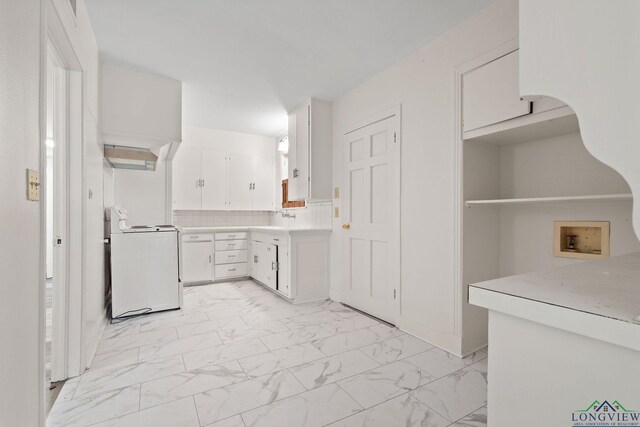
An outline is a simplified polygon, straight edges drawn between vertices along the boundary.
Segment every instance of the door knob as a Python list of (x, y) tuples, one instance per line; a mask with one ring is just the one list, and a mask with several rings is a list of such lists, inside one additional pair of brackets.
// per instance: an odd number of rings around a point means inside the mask
[(350, 224), (348, 223), (346, 223), (342, 225), (342, 228), (346, 230), (349, 230), (350, 228)]

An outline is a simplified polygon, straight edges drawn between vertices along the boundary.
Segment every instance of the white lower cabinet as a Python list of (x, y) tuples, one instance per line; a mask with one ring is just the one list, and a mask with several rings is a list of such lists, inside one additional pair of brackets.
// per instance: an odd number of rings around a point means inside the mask
[(264, 230), (258, 227), (251, 231), (231, 231), (217, 232), (213, 227), (209, 233), (190, 234), (183, 231), (181, 241), (181, 280), (185, 283), (221, 281), (238, 278), (249, 277), (276, 292), (294, 303), (300, 303), (323, 300), (329, 298), (329, 231)]
[(213, 236), (209, 234), (202, 235), (198, 234), (182, 235), (181, 249), (181, 278), (182, 282), (201, 282), (213, 280)]
[[(286, 254), (286, 247), (276, 245), (271, 242), (267, 241), (253, 240), (251, 245), (252, 251), (252, 258), (251, 277), (265, 285), (273, 290), (279, 291), (289, 296), (286, 288), (280, 286), (284, 283), (280, 283), (279, 276), (280, 276), (278, 259), (279, 250)], [(270, 240), (272, 239), (263, 239)]]
[(302, 232), (290, 231), (267, 232), (262, 230), (252, 232), (251, 239), (251, 277), (259, 282), (283, 295), (294, 303), (300, 303), (323, 300), (329, 298), (329, 242), (330, 234), (326, 231), (306, 231)]
[(215, 276), (217, 280), (228, 278), (232, 278), (241, 277), (247, 276), (248, 272), (247, 263), (240, 263), (217, 265), (215, 267)]

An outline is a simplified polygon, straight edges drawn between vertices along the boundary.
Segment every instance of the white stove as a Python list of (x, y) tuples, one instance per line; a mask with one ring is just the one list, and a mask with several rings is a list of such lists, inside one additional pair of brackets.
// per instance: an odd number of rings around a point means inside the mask
[(153, 312), (180, 308), (182, 301), (182, 284), (179, 279), (178, 256), (178, 229), (171, 225), (151, 225), (131, 226), (127, 225), (128, 214), (124, 208), (113, 207), (107, 211), (107, 217), (110, 223), (112, 301), (112, 319), (133, 316)]

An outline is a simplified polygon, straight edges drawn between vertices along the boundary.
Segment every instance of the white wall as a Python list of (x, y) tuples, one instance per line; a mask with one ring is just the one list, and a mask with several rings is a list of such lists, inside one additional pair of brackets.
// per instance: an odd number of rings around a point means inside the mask
[[(334, 145), (333, 156), (334, 186), (343, 186), (343, 134), (352, 124), (398, 104), (402, 104), (401, 231), (401, 316), (398, 325), (405, 330), (455, 353), (460, 353), (460, 337), (457, 331), (457, 308), (454, 302), (454, 143), (454, 71), (456, 67), (517, 37), (518, 33), (518, 5), (516, 0), (497, 0), (477, 14), (382, 73), (336, 100), (333, 107)], [(338, 299), (342, 285), (342, 253), (340, 219), (333, 222), (332, 245), (332, 296)], [(335, 199), (335, 203), (338, 207), (342, 201)]]
[(41, 219), (41, 203), (26, 201), (25, 169), (40, 170), (40, 49), (41, 33), (40, 20), (41, 6), (39, 0), (1, 0), (0, 8), (0, 51), (3, 58), (0, 62), (0, 97), (3, 106), (0, 110), (0, 162), (0, 229), (3, 241), (0, 246), (0, 375), (3, 385), (0, 395), (0, 426), (38, 426), (44, 394), (44, 370), (38, 363), (44, 347), (39, 334), (43, 325), (40, 301), (43, 278), (41, 274), (44, 261), (40, 245)]
[(114, 177), (115, 187), (114, 200), (116, 205), (127, 209), (129, 215), (128, 224), (133, 225), (153, 225), (168, 224), (170, 220), (167, 216), (167, 162), (165, 158), (168, 147), (167, 145), (160, 150), (155, 171), (144, 171), (120, 169), (114, 169)]
[(636, 0), (619, 0), (614, 3), (598, 0), (521, 0), (520, 85), (522, 95), (545, 95), (557, 98), (571, 106), (579, 119), (581, 132), (587, 149), (599, 160), (615, 169), (626, 179), (635, 195), (634, 223), (636, 234), (640, 237), (640, 170), (638, 166), (640, 151), (635, 125), (640, 114), (640, 105), (637, 101), (640, 93), (637, 77), (640, 73), (640, 53), (637, 46), (640, 35), (640, 3)]
[(272, 136), (267, 136), (214, 129), (198, 127), (185, 127), (183, 130), (183, 141), (181, 145), (185, 147), (216, 150), (226, 150), (231, 149), (243, 153), (258, 153), (275, 160), (274, 144), (276, 143)]
[(616, 171), (605, 165), (588, 153), (579, 134), (574, 134), (503, 147), (500, 151), (500, 198), (554, 197), (558, 196), (630, 193), (629, 187), (623, 178)]
[(104, 65), (102, 69), (102, 100), (101, 125), (105, 143), (147, 148), (151, 146), (157, 147), (159, 142), (180, 142), (182, 138), (182, 82), (162, 76), (116, 67)]

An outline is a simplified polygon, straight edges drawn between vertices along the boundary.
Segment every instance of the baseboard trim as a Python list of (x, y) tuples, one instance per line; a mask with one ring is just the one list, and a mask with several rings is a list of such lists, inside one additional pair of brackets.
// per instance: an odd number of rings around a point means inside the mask
[(462, 342), (461, 338), (453, 334), (435, 330), (428, 327), (423, 324), (414, 321), (403, 316), (399, 316), (396, 327), (405, 332), (427, 342), (448, 352), (458, 357), (462, 357), (461, 348)]
[(86, 355), (83, 371), (90, 367), (94, 358), (108, 322), (107, 309), (105, 308), (102, 313), (100, 321), (95, 329), (95, 332), (90, 336), (95, 338), (93, 339), (89, 339), (88, 347), (89, 349)]

